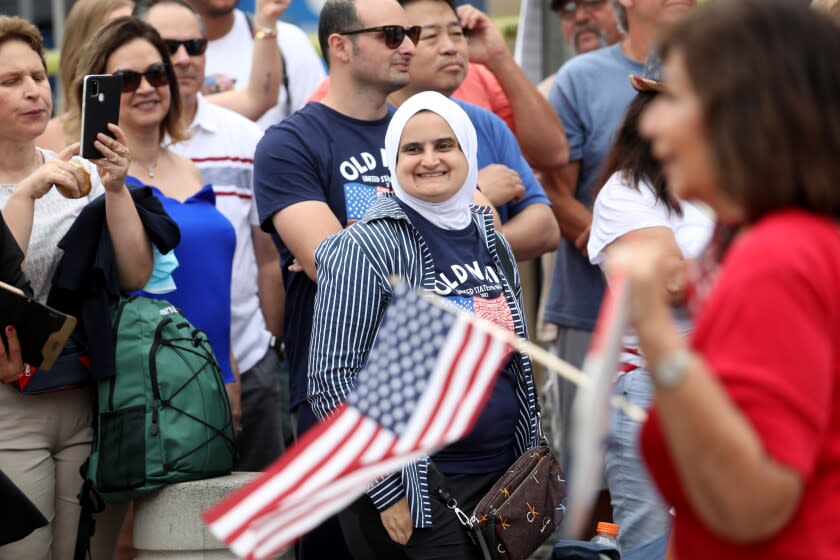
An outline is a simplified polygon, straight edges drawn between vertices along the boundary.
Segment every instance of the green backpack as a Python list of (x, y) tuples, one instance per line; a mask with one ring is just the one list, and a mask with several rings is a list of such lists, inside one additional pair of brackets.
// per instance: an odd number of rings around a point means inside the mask
[(87, 471), (87, 478), (106, 502), (125, 502), (169, 484), (227, 474), (232, 470), (235, 454), (230, 406), (219, 368), (206, 334), (195, 327), (170, 303), (143, 297), (125, 297), (115, 306), (113, 314), (116, 366), (116, 377), (99, 381), (97, 389), (97, 427)]

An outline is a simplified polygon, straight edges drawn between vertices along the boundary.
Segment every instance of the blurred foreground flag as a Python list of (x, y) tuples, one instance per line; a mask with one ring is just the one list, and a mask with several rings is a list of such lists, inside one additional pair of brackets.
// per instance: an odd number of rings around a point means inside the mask
[(401, 282), (395, 288), (367, 362), (358, 375), (356, 390), (328, 419), (309, 430), (254, 482), (244, 487), (202, 514), (212, 533), (226, 542), (237, 556), (253, 559), (272, 558), (321, 521), (346, 507), (374, 483), (412, 460), (430, 454), (467, 434), (478, 417), (494, 385), (497, 374), (511, 354), (511, 345), (487, 331), (480, 321), (466, 313), (433, 302)]

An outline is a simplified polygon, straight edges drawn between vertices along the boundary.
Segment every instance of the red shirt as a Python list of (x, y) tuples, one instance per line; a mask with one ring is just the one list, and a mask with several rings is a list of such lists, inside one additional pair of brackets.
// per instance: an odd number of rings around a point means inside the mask
[(717, 280), (696, 320), (692, 345), (722, 382), (729, 395), (757, 432), (769, 456), (799, 473), (805, 484), (799, 507), (788, 525), (767, 541), (739, 545), (728, 542), (708, 529), (694, 512), (684, 492), (670, 458), (655, 409), (642, 429), (642, 452), (663, 495), (676, 510), (672, 540), (678, 560), (709, 559), (721, 560), (754, 558), (764, 560), (782, 559), (833, 560), (840, 558), (840, 228), (830, 220), (800, 211), (783, 211), (766, 217), (735, 241), (723, 259)]

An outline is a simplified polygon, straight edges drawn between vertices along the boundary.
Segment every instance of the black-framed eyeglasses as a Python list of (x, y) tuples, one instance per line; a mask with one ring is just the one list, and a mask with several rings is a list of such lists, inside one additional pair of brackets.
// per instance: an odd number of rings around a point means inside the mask
[(585, 9), (591, 9), (603, 5), (607, 0), (564, 0), (558, 3), (557, 12), (563, 19), (570, 19), (575, 17), (578, 6), (582, 6)]
[(130, 70), (119, 70), (113, 73), (116, 76), (120, 76), (122, 80), (122, 87), (121, 92), (126, 93), (136, 91), (139, 87), (143, 77), (154, 87), (166, 86), (169, 82), (169, 75), (165, 64), (155, 64), (150, 66), (143, 73)]
[(393, 49), (399, 48), (406, 36), (416, 45), (418, 43), (422, 30), (421, 26), (413, 26), (406, 28), (395, 25), (388, 25), (384, 26), (367, 28), (343, 32), (338, 33), (341, 35), (352, 35), (364, 33), (368, 33), (381, 32), (386, 47)]
[(179, 49), (182, 44), (190, 56), (198, 56), (205, 53), (208, 45), (208, 40), (205, 38), (195, 38), (193, 39), (178, 40), (174, 39), (165, 39), (164, 41), (171, 55), (174, 55)]

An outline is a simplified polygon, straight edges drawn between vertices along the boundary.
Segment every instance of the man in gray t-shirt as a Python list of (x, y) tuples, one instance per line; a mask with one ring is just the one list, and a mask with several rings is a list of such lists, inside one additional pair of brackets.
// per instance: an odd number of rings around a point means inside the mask
[[(628, 105), (635, 93), (628, 80), (629, 74), (643, 74), (645, 60), (657, 32), (677, 19), (694, 6), (694, 0), (679, 3), (660, 0), (611, 0), (619, 24), (627, 32), (620, 43), (577, 56), (563, 65), (550, 89), (549, 101), (562, 120), (570, 148), (570, 163), (544, 176), (544, 186), (561, 229), (563, 239), (557, 253), (542, 321), (558, 326), (558, 337), (551, 347), (556, 355), (578, 367), (582, 365), (604, 292), (604, 281), (600, 270), (589, 262), (585, 252), (591, 222), (592, 194), (595, 181)], [(555, 409), (551, 417), (553, 443), (565, 462), (567, 458), (567, 431), (575, 386), (567, 382), (557, 381), (558, 387), (546, 395)], [(581, 2), (578, 10), (586, 9), (585, 3)]]

